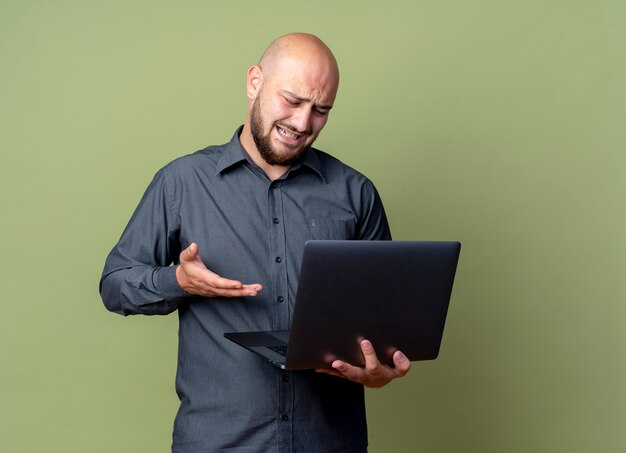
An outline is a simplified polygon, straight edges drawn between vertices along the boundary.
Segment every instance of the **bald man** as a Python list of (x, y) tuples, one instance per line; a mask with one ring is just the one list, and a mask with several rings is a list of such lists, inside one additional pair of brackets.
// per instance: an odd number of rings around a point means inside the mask
[(386, 216), (376, 189), (366, 177), (320, 150), (312, 147), (334, 104), (339, 82), (338, 64), (329, 48), (314, 35), (297, 33), (282, 36), (269, 45), (260, 60), (247, 71), (247, 118), (228, 144), (209, 147), (168, 164), (156, 174), (121, 237), (107, 259), (99, 286), (106, 308), (122, 315), (179, 313), (179, 352), (176, 388), (181, 402), (174, 426), (172, 452), (181, 453), (225, 451), (250, 452), (367, 452), (367, 434), (363, 386), (380, 387), (410, 371), (410, 362), (399, 350), (394, 356), (394, 367), (379, 364), (374, 347), (367, 339), (360, 343), (367, 365), (359, 368), (336, 359), (327, 369), (285, 372), (223, 338), (226, 331), (288, 330), (305, 241), (312, 239), (386, 240), (391, 238)]

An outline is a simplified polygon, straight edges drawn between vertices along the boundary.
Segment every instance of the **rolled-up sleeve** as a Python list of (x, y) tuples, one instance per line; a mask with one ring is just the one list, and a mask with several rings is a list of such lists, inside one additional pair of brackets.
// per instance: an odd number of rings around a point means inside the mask
[(180, 219), (172, 188), (167, 185), (165, 171), (161, 170), (157, 173), (143, 196), (130, 221), (119, 240), (107, 258), (100, 282), (100, 293), (105, 306), (110, 311), (124, 315), (137, 314), (153, 315), (170, 313), (183, 303), (187, 294), (177, 283), (173, 264), (177, 264), (181, 248), (179, 239)]

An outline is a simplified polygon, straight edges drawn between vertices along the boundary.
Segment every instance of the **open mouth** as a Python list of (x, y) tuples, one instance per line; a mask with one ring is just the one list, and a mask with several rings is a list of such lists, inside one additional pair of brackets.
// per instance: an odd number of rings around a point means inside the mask
[(302, 136), (303, 135), (288, 130), (283, 128), (279, 126), (276, 126), (278, 133), (283, 137), (287, 139), (292, 142), (297, 142)]

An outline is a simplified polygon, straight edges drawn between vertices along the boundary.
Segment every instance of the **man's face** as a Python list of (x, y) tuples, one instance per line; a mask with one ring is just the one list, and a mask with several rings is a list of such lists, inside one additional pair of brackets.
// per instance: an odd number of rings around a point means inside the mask
[(337, 85), (332, 75), (325, 74), (322, 68), (303, 68), (301, 63), (289, 60), (265, 80), (253, 102), (250, 113), (250, 128), (252, 136), (262, 158), (270, 165), (289, 166), (300, 160), (313, 143), (326, 123), (329, 111), (334, 101)]

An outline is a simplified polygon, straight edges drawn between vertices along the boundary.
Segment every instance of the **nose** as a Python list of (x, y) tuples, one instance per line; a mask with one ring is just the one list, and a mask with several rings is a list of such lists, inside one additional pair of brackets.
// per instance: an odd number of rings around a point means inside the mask
[(310, 107), (306, 106), (301, 106), (294, 114), (291, 119), (295, 128), (301, 133), (310, 133), (311, 129), (310, 125), (311, 117), (312, 113)]

